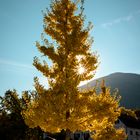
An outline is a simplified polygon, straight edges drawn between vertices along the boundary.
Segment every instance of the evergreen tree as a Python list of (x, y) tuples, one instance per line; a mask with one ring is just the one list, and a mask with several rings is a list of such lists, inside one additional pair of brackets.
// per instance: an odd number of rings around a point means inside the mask
[[(42, 35), (42, 46), (38, 41), (36, 44), (38, 50), (42, 53), (44, 57), (49, 58), (52, 62), (51, 67), (44, 59), (43, 63), (35, 56), (33, 64), (48, 80), (49, 84), (49, 89), (47, 89), (39, 83), (37, 76), (34, 80), (35, 82), (34, 86), (37, 94), (28, 105), (27, 110), (23, 112), (23, 115), (27, 124), (31, 127), (35, 127), (40, 126), (43, 131), (50, 132), (58, 132), (63, 129), (67, 131), (69, 130), (73, 132), (77, 130), (83, 130), (81, 131), (90, 130), (93, 134), (94, 140), (123, 140), (125, 136), (122, 130), (117, 130), (114, 128), (114, 124), (121, 112), (121, 110), (119, 107), (119, 102), (120, 98), (114, 93), (112, 96), (110, 93), (110, 89), (105, 87), (103, 82), (101, 93), (97, 93), (96, 89), (84, 91), (81, 91), (77, 88), (81, 81), (89, 80), (93, 77), (98, 64), (97, 57), (94, 53), (91, 52), (91, 47), (93, 40), (90, 36), (90, 30), (92, 29), (92, 25), (90, 22), (87, 28), (84, 25), (85, 18), (83, 15), (83, 5), (78, 10), (79, 5), (79, 1), (65, 0), (53, 0), (50, 6), (50, 9), (44, 12), (44, 31)], [(48, 42), (52, 39), (53, 43)], [(65, 139), (69, 139), (68, 135)], [(49, 40), (46, 38), (50, 36)], [(83, 0), (81, 3), (83, 4)]]
[(12, 90), (8, 90), (7, 92), (6, 90), (5, 96), (1, 97), (0, 95), (0, 139), (5, 140), (30, 140), (32, 139), (37, 140), (41, 140), (43, 135), (43, 133), (39, 127), (32, 129), (27, 126), (24, 121), (24, 119), (21, 114), (22, 111), (26, 109), (28, 103), (29, 103), (32, 96), (33, 95), (30, 95), (28, 91), (26, 91), (22, 93), (22, 97), (20, 99), (19, 97), (16, 91), (17, 90), (10, 91)]

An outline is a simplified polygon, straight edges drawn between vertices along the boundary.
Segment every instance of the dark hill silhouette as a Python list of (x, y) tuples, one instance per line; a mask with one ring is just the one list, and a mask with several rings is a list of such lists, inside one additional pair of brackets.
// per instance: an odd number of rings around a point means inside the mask
[(121, 106), (125, 106), (127, 108), (137, 109), (140, 108), (140, 74), (124, 73), (115, 73), (111, 74), (107, 76), (100, 78), (94, 80), (89, 82), (89, 83), (81, 87), (83, 89), (88, 88), (92, 88), (94, 85), (95, 87), (96, 81), (100, 81), (99, 82), (103, 80), (104, 78), (106, 85), (107, 86), (111, 87), (111, 90), (113, 90), (117, 88), (118, 90), (119, 88), (119, 93), (121, 96), (122, 97), (121, 102)]

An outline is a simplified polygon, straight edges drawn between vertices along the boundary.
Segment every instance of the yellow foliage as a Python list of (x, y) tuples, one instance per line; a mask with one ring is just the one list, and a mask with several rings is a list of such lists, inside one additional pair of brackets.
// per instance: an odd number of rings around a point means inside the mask
[[(82, 92), (78, 88), (79, 82), (91, 79), (95, 75), (91, 74), (96, 70), (98, 64), (97, 57), (94, 53), (90, 52), (91, 47), (93, 40), (89, 37), (89, 32), (92, 27), (90, 22), (88, 27), (84, 29), (84, 17), (81, 13), (77, 14), (78, 5), (71, 0), (57, 0), (52, 2), (50, 11), (44, 14), (44, 34), (48, 35), (57, 43), (53, 44), (49, 43), (49, 41), (43, 37), (43, 45), (40, 45), (38, 41), (36, 45), (39, 51), (45, 56), (52, 60), (52, 65), (50, 68), (44, 60), (42, 64), (36, 56), (33, 64), (44, 76), (49, 79), (49, 83), (50, 85), (49, 89), (45, 89), (42, 85), (40, 85), (37, 78), (35, 78), (35, 87), (37, 95), (33, 98), (31, 103), (28, 104), (28, 108), (23, 113), (25, 120), (26, 124), (32, 127), (40, 126), (44, 131), (51, 132), (58, 132), (64, 129), (68, 129), (72, 131), (81, 130), (88, 130), (94, 132), (93, 136), (95, 140), (122, 140), (125, 136), (123, 130), (117, 130), (114, 128), (114, 124), (121, 112), (121, 110), (119, 107), (119, 102), (120, 98), (115, 93), (111, 95), (110, 91), (111, 90), (104, 85), (100, 88), (102, 89), (100, 93), (96, 93), (96, 89)], [(85, 70), (79, 73), (78, 65), (79, 67)], [(83, 55), (82, 59), (78, 59), (76, 58)]]

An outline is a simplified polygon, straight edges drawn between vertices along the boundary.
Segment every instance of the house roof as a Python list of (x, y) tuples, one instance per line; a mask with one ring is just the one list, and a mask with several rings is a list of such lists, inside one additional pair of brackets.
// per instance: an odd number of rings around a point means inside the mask
[(126, 114), (121, 114), (121, 117), (120, 115), (119, 120), (121, 120), (126, 126), (131, 128), (140, 129), (140, 118), (139, 114), (140, 116), (140, 111), (138, 112), (136, 112), (136, 114), (138, 118), (136, 118)]

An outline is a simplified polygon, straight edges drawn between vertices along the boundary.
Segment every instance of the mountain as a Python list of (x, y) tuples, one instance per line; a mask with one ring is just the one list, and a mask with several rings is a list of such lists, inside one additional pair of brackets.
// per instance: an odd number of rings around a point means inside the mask
[(104, 78), (106, 86), (108, 86), (110, 87), (112, 91), (117, 88), (119, 90), (119, 94), (120, 94), (122, 98), (121, 99), (121, 106), (125, 106), (126, 108), (137, 109), (139, 108), (140, 110), (140, 74), (124, 73), (115, 73), (111, 74), (107, 76), (100, 78), (94, 80), (89, 82), (88, 84), (81, 86), (81, 89), (91, 88), (95, 86), (97, 80), (98, 82), (99, 80), (99, 84)]

